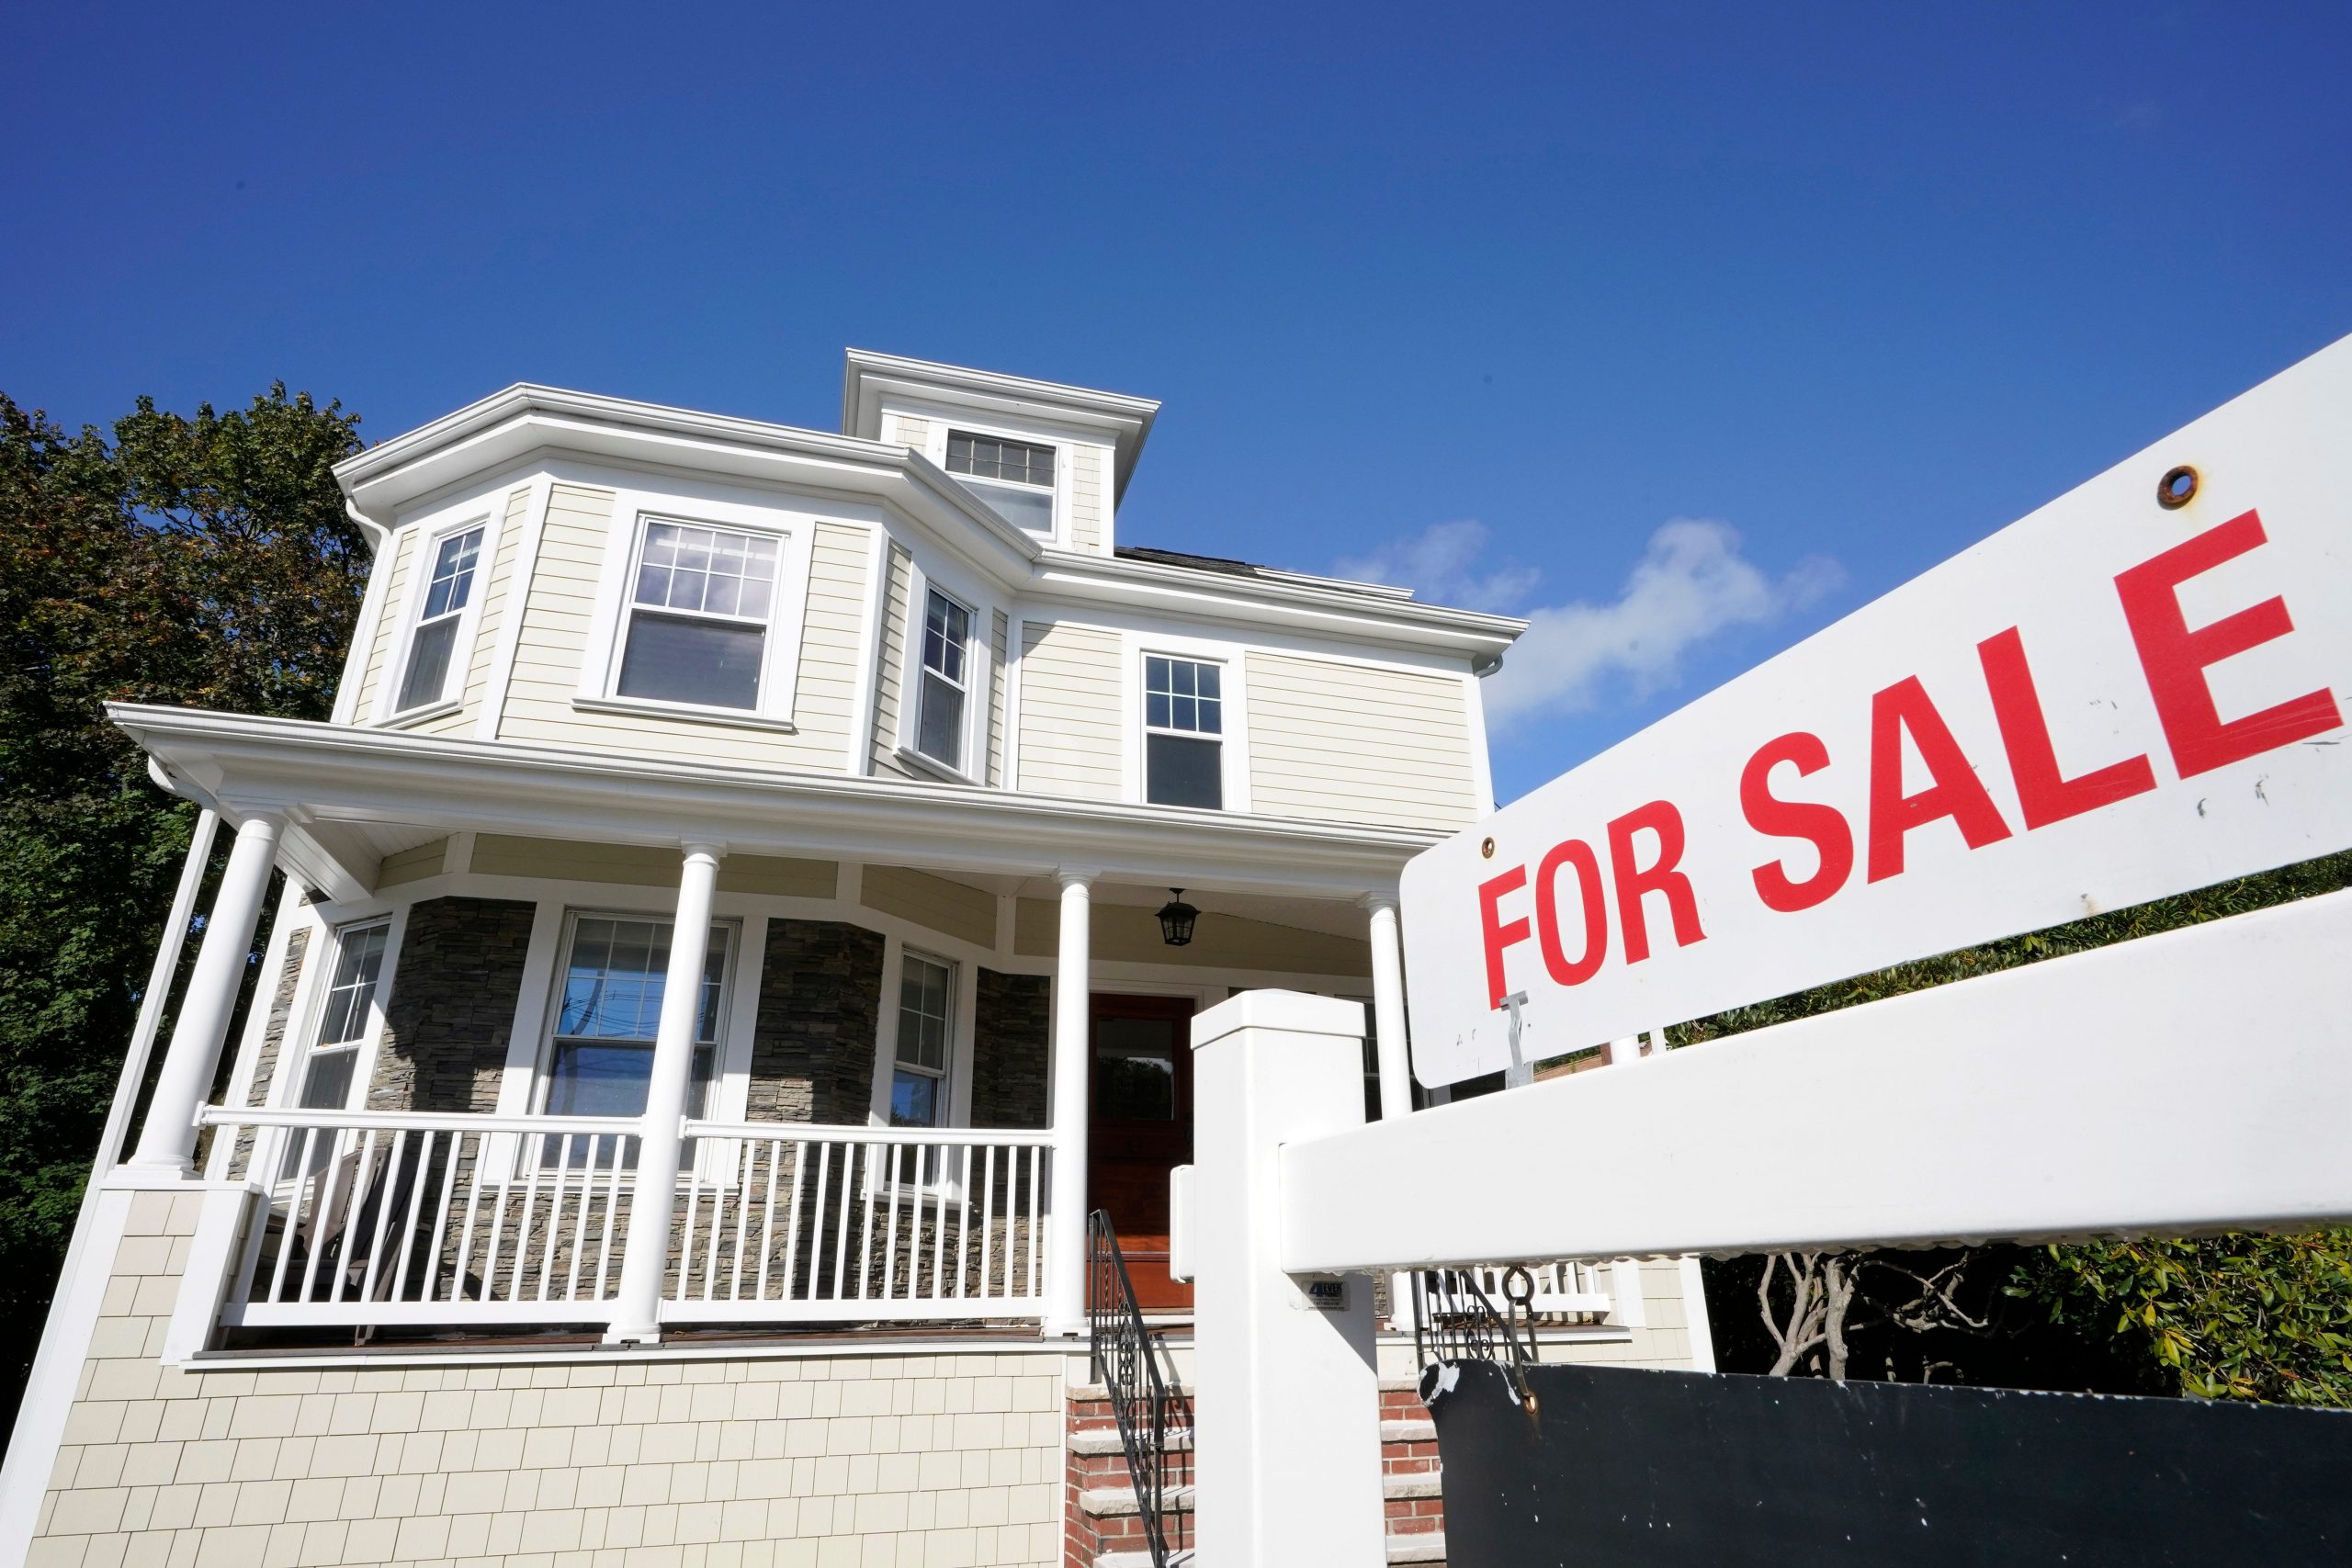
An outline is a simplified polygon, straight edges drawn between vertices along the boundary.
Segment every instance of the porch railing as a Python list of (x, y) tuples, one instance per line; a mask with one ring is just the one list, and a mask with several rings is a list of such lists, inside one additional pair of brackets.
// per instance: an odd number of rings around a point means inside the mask
[[(225, 1297), (223, 1323), (231, 1327), (602, 1325), (611, 1319), (638, 1190), (635, 1170), (642, 1129), (636, 1120), (211, 1109), (201, 1119), (237, 1144), (237, 1169), (266, 1191)], [(1034, 1318), (1044, 1310), (1050, 1133), (695, 1122), (684, 1124), (687, 1148), (671, 1221), (660, 1316), (664, 1323), (804, 1323)]]

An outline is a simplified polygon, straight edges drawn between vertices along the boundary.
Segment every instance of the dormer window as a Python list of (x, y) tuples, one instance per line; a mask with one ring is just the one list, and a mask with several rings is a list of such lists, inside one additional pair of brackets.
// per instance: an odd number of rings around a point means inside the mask
[(628, 606), (616, 692), (622, 697), (749, 710), (757, 708), (779, 553), (779, 540), (772, 536), (649, 520)]
[(1223, 808), (1223, 670), (1217, 662), (1147, 655), (1145, 664), (1145, 736), (1146, 798), (1148, 803), (1218, 809)]
[(964, 771), (970, 611), (933, 587), (927, 592), (916, 750), (950, 769)]
[(441, 702), (446, 695), (459, 630), (471, 598), (471, 589), (484, 535), (483, 526), (475, 525), (444, 536), (435, 547), (432, 572), (410, 645), (396, 710), (403, 712)]
[(947, 441), (947, 470), (965, 479), (983, 501), (1007, 521), (1032, 533), (1051, 536), (1054, 528), (1053, 506), (1056, 479), (1056, 448), (952, 429)]

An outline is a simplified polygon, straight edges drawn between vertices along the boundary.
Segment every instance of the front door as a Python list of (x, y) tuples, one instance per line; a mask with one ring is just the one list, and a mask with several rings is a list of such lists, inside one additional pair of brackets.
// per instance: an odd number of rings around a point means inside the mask
[(1096, 994), (1091, 998), (1089, 1163), (1089, 1207), (1106, 1210), (1116, 1230), (1140, 1306), (1159, 1310), (1190, 1310), (1192, 1288), (1169, 1279), (1169, 1171), (1192, 1158), (1192, 1072), (1189, 1023), (1195, 1005), (1192, 998)]

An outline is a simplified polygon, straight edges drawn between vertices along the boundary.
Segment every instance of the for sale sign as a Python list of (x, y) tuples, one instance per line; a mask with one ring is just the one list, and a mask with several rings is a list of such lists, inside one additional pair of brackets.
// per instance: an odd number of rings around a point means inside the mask
[(1415, 1074), (1431, 1088), (1903, 961), (2138, 902), (2352, 846), (2352, 761), (2341, 695), (2352, 681), (2352, 340), (2346, 338), (1413, 861), (1402, 881)]

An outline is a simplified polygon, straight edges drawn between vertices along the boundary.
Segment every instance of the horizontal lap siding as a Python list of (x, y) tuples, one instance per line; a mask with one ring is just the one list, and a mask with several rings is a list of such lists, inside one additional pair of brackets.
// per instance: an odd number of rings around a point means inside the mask
[(767, 732), (688, 719), (575, 711), (571, 703), (579, 687), (615, 499), (612, 491), (560, 483), (552, 489), (547, 523), (526, 607), (512, 681), (500, 728), (500, 738), (582, 747), (607, 752), (634, 753), (753, 765), (840, 769), (842, 731), (807, 733)]
[(1003, 610), (992, 611), (990, 650), (990, 685), (986, 784), (1001, 788), (1005, 782), (1004, 758), (1009, 655), (1009, 618)]
[[(673, 888), (680, 883), (682, 852), (655, 847), (550, 840), (483, 833), (475, 841), (469, 867), (475, 874)], [(786, 897), (831, 897), (836, 890), (836, 867), (830, 862), (731, 853), (720, 860), (717, 884), (720, 891)]]
[(1116, 800), (1122, 794), (1120, 637), (1114, 631), (1064, 623), (1029, 622), (1024, 626), (1019, 726), (1020, 788), (1048, 794)]
[(1109, 553), (1104, 503), (1103, 449), (1083, 446), (1073, 448), (1071, 494), (1071, 547), (1092, 553)]
[(379, 890), (439, 874), (446, 863), (447, 845), (447, 839), (437, 839), (427, 843), (385, 855), (380, 863), (376, 885)]
[(793, 718), (806, 741), (828, 748), (844, 766), (850, 765), (860, 680), (860, 638), (865, 630), (869, 535), (861, 528), (820, 523), (814, 528), (801, 654), (793, 706)]
[(871, 754), (874, 773), (909, 779), (914, 774), (897, 759), (901, 683), (906, 656), (911, 565), (910, 553), (893, 542), (888, 550), (887, 589), (876, 670), (877, 688)]
[(1262, 814), (1443, 829), (1458, 829), (1479, 814), (1466, 694), (1460, 678), (1254, 652), (1247, 660), (1252, 807)]
[(395, 641), (403, 604), (408, 570), (415, 549), (417, 530), (413, 527), (402, 530), (396, 538), (383, 600), (367, 660), (362, 670), (355, 713), (363, 723), (370, 716)]
[(861, 897), (865, 906), (983, 947), (994, 947), (996, 934), (996, 897), (986, 890), (909, 868), (869, 864), (863, 873)]

